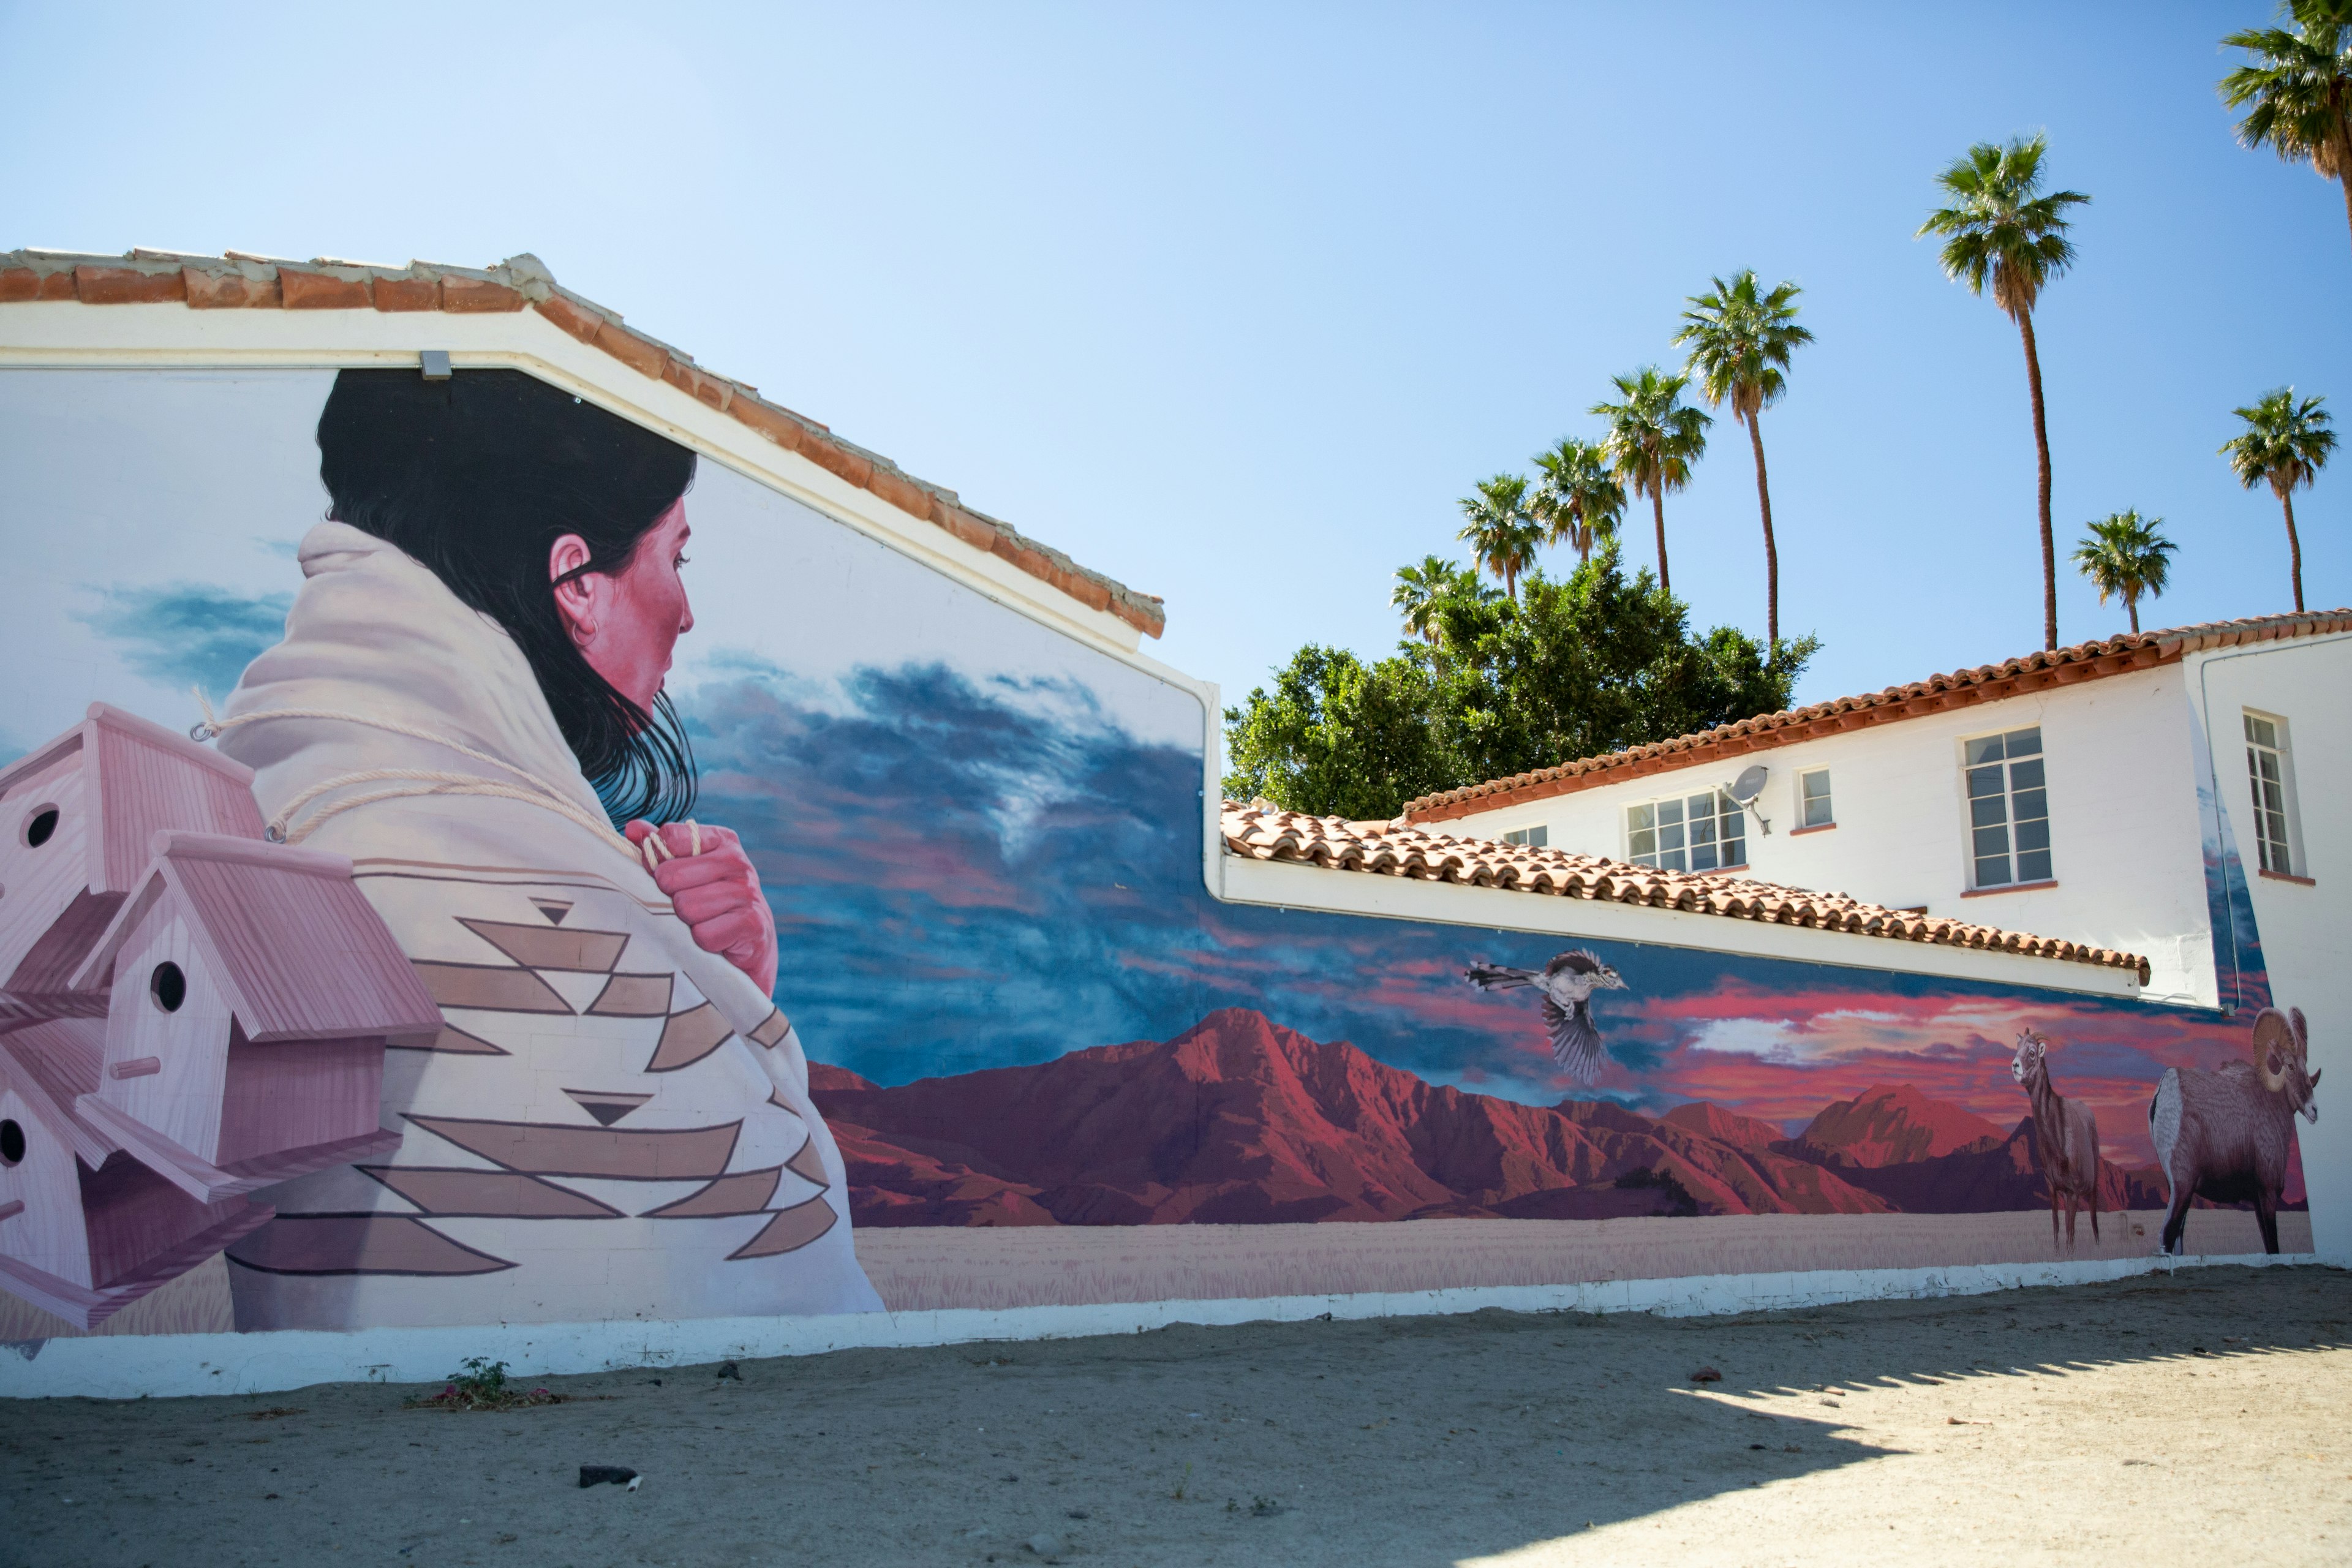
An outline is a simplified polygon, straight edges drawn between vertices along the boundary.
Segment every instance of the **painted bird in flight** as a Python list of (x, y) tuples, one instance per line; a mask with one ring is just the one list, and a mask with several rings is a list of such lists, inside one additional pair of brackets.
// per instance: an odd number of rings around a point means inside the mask
[(1620, 973), (1588, 950), (1574, 950), (1554, 956), (1540, 973), (1478, 962), (1464, 972), (1466, 981), (1486, 991), (1534, 986), (1541, 994), (1541, 1013), (1549, 1032), (1556, 1062), (1579, 1080), (1589, 1084), (1596, 1079), (1603, 1058), (1603, 1043), (1594, 1021), (1591, 998), (1597, 990), (1627, 988)]

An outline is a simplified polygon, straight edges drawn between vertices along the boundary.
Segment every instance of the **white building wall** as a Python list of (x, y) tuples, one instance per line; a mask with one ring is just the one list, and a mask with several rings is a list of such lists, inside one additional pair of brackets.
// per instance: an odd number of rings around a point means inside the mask
[[(2352, 818), (2327, 805), (2338, 783), (2352, 777), (2352, 637), (2305, 638), (2193, 657), (2183, 665), (2186, 687), (2211, 745), (2213, 772), (2242, 858), (2274, 1000), (2280, 1007), (2299, 1006), (2309, 1016), (2312, 1065), (2326, 1076), (2315, 1100), (2323, 1110), (2318, 1123), (2298, 1123), (2318, 1251), (2340, 1255), (2352, 1246), (2352, 942), (2346, 934), (2352, 917)], [(2241, 717), (2248, 708), (2288, 721), (2299, 844), (2294, 870), (2305, 882), (2260, 874)]]
[[(1929, 716), (1896, 721), (1428, 825), (1435, 830), (1485, 837), (1542, 824), (1550, 847), (1619, 858), (1627, 856), (1625, 808), (1643, 801), (1727, 784), (1745, 766), (1760, 762), (1771, 770), (1758, 806), (1773, 826), (1769, 837), (1749, 818), (1743, 876), (1983, 924), (2137, 952), (2151, 960), (2150, 998), (2213, 1005), (2217, 999), (2195, 783), (2195, 742), (2181, 664), (2061, 687)], [(1963, 739), (2039, 724), (2047, 762), (2055, 887), (1972, 894), (1960, 744)], [(1831, 769), (1835, 827), (1799, 833), (1798, 774), (1822, 765)]]

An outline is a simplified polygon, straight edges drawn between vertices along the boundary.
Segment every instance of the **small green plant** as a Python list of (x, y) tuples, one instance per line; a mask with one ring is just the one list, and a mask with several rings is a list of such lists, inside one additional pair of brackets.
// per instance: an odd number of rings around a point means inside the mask
[(406, 1407), (464, 1411), (491, 1411), (565, 1402), (568, 1396), (557, 1394), (543, 1387), (524, 1389), (508, 1380), (509, 1363), (502, 1361), (492, 1362), (479, 1356), (465, 1359), (460, 1371), (452, 1374), (441, 1393), (425, 1398), (404, 1401)]
[(1262, 1495), (1254, 1496), (1250, 1511), (1254, 1517), (1269, 1517), (1284, 1511), (1285, 1506), (1280, 1500)]
[(1184, 1466), (1182, 1472), (1171, 1493), (1171, 1500), (1181, 1501), (1186, 1499), (1193, 1466), (1189, 1460)]

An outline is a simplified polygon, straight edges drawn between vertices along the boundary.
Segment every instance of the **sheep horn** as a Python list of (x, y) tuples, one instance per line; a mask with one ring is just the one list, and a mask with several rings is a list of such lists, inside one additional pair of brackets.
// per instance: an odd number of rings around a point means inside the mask
[(2276, 1093), (2285, 1088), (2287, 1065), (2296, 1059), (2296, 1042), (2287, 1017), (2273, 1008), (2263, 1008), (2252, 1026), (2252, 1054), (2254, 1066), (2265, 1089)]

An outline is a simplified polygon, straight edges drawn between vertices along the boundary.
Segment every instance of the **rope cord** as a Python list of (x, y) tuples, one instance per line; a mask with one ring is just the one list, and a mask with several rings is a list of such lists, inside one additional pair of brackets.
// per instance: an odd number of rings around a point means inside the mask
[[(331, 818), (346, 811), (394, 799), (457, 795), (514, 800), (549, 810), (592, 832), (611, 847), (640, 863), (650, 876), (665, 861), (677, 858), (657, 828), (636, 845), (530, 772), (506, 761), (430, 731), (381, 718), (331, 710), (292, 709), (266, 710), (223, 720), (216, 718), (201, 688), (194, 690), (204, 717), (188, 733), (201, 742), (244, 724), (273, 719), (304, 719), (360, 724), (436, 745), (514, 774), (520, 784), (439, 770), (383, 768), (360, 771), (323, 780), (297, 794), (266, 826), (266, 836), (273, 842), (299, 844)], [(329, 803), (297, 826), (294, 817), (320, 796), (336, 789), (391, 781), (395, 786)], [(698, 824), (688, 819), (691, 856), (703, 851)]]

